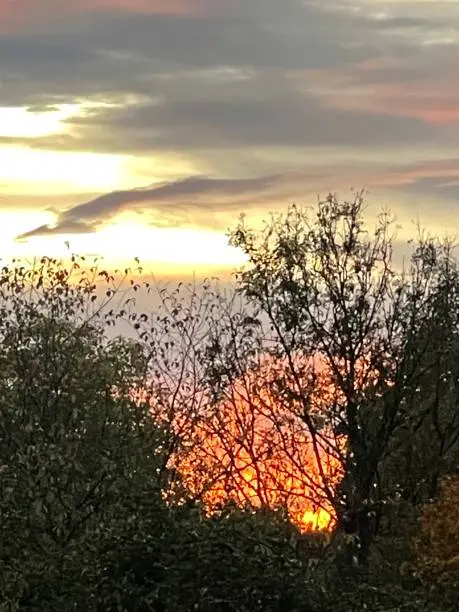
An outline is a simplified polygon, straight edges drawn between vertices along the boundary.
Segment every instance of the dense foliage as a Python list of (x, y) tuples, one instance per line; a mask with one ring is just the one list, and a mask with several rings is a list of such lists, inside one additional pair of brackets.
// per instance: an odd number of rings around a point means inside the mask
[[(230, 239), (248, 255), (249, 263), (238, 275), (234, 292), (224, 292), (216, 282), (167, 289), (145, 282), (140, 269), (109, 274), (75, 255), (64, 261), (14, 262), (0, 271), (0, 610), (257, 611), (454, 610), (458, 599), (459, 333), (459, 271), (452, 246), (421, 235), (404, 270), (392, 263), (394, 241), (389, 217), (381, 216), (372, 232), (364, 224), (362, 197), (342, 204), (332, 197), (319, 204), (315, 217), (293, 206), (284, 216), (273, 217), (260, 232), (249, 229), (242, 218)], [(154, 291), (158, 305), (149, 312), (140, 311), (136, 297), (151, 300)], [(310, 525), (328, 529), (309, 532)]]

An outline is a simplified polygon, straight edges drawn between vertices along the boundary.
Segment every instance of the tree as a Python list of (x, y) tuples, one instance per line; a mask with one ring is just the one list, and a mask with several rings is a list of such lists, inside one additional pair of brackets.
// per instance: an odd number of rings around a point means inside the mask
[(167, 438), (167, 432), (154, 423), (147, 404), (138, 404), (131, 392), (144, 376), (145, 358), (139, 345), (126, 339), (105, 336), (106, 310), (114, 291), (103, 272), (105, 299), (98, 299), (93, 272), (80, 272), (76, 260), (68, 270), (60, 262), (44, 259), (36, 267), (18, 265), (3, 269), (0, 281), (0, 462), (1, 478), (0, 523), (2, 546), (0, 591), (5, 599), (16, 598), (22, 607), (33, 607), (49, 599), (49, 609), (70, 586), (69, 575), (83, 569), (82, 563), (96, 542), (103, 543), (113, 523), (134, 518), (132, 503), (146, 496), (161, 502), (161, 484), (155, 476)]
[[(296, 556), (292, 526), (274, 516), (256, 515), (227, 508), (218, 517), (206, 518), (199, 504), (185, 497), (177, 475), (169, 467), (170, 457), (187, 439), (203, 404), (198, 359), (203, 330), (199, 327), (208, 312), (206, 298), (180, 304), (174, 295), (164, 298), (162, 309), (151, 318), (136, 311), (108, 274), (80, 268), (76, 259), (69, 268), (61, 262), (44, 259), (38, 265), (4, 268), (0, 280), (0, 471), (1, 475), (0, 524), (0, 607), (9, 610), (154, 610), (158, 611), (218, 610), (311, 610), (315, 597), (305, 585), (304, 565)], [(137, 341), (107, 335), (107, 328), (119, 320), (130, 323), (141, 335)], [(144, 326), (151, 322), (147, 335)]]
[[(384, 505), (407, 482), (405, 473), (401, 477), (403, 484), (389, 468), (410, 448), (410, 431), (428, 422), (442, 421), (439, 445), (431, 447), (436, 459), (457, 451), (458, 424), (456, 404), (452, 394), (448, 409), (435, 398), (434, 385), (427, 385), (446, 376), (445, 363), (430, 352), (431, 345), (438, 340), (438, 328), (431, 323), (439, 317), (441, 326), (450, 333), (457, 330), (457, 320), (447, 316), (443, 296), (455, 296), (458, 286), (456, 268), (447, 249), (421, 237), (407, 270), (397, 270), (392, 261), (393, 243), (392, 222), (387, 214), (379, 215), (374, 231), (370, 233), (364, 225), (364, 201), (360, 193), (351, 202), (340, 202), (332, 195), (319, 204), (315, 218), (311, 220), (307, 211), (291, 206), (285, 215), (275, 215), (262, 231), (257, 232), (247, 227), (243, 218), (231, 234), (232, 244), (242, 249), (250, 262), (238, 275), (238, 289), (265, 325), (261, 326), (265, 351), (286, 364), (281, 391), (301, 405), (301, 418), (310, 437), (318, 480), (317, 490), (334, 509), (341, 529), (356, 535), (357, 559), (366, 566), (371, 545), (379, 526)], [(315, 376), (304, 376), (304, 364), (318, 358), (329, 373), (333, 392), (317, 414), (310, 385)], [(343, 476), (339, 483), (330, 481), (324, 465), (324, 456), (332, 454), (340, 462)], [(416, 394), (421, 387), (427, 402), (421, 406)], [(456, 391), (457, 382), (448, 369), (448, 379)]]
[[(283, 395), (271, 385), (285, 376), (285, 365), (268, 358), (257, 347), (256, 319), (250, 317), (247, 305), (235, 291), (221, 291), (217, 283), (205, 281), (201, 287), (183, 285), (172, 291), (160, 288), (161, 304), (159, 310), (148, 316), (143, 316), (138, 326), (140, 337), (154, 356), (150, 378), (155, 386), (154, 400), (155, 412), (160, 419), (165, 416), (175, 435), (170, 453), (171, 462), (180, 474), (180, 480), (186, 491), (169, 491), (171, 500), (189, 496), (202, 501), (209, 512), (217, 510), (231, 499), (243, 507), (279, 509), (285, 507), (294, 523), (302, 528), (331, 526), (330, 505), (325, 502), (323, 494), (317, 495), (318, 482), (314, 477), (314, 459), (309, 437), (299, 414), (300, 405), (287, 393)], [(326, 371), (316, 374), (321, 380), (320, 392), (314, 394), (317, 408), (323, 401), (331, 381)], [(332, 455), (326, 455), (324, 450), (323, 460), (331, 480), (336, 479), (337, 464)], [(313, 369), (314, 364), (305, 364), (305, 370)], [(222, 388), (225, 371), (227, 386)]]
[(420, 531), (414, 540), (414, 546), (416, 554), (415, 572), (420, 575), (423, 582), (441, 592), (452, 602), (457, 602), (459, 594), (459, 480), (457, 475), (453, 477), (447, 477), (442, 480), (439, 499), (423, 506), (419, 519)]
[(405, 358), (404, 369), (417, 369), (420, 373), (410, 387), (406, 386), (403, 400), (405, 416), (393, 438), (385, 462), (385, 480), (393, 480), (397, 472), (398, 495), (414, 503), (421, 503), (438, 495), (438, 486), (442, 475), (454, 473), (459, 460), (459, 414), (457, 400), (459, 376), (458, 362), (459, 350), (459, 273), (452, 245), (449, 241), (441, 243), (431, 238), (424, 238), (419, 245), (412, 259), (410, 300), (406, 313), (411, 313), (412, 321), (405, 321)]
[[(293, 206), (285, 216), (277, 216), (259, 233), (248, 229), (242, 219), (231, 239), (249, 255), (249, 265), (239, 273), (235, 292), (224, 292), (214, 281), (165, 291), (130, 279), (128, 272), (112, 275), (73, 256), (68, 263), (49, 260), (3, 268), (0, 278), (0, 533), (0, 601), (6, 609), (163, 610), (297, 610), (419, 608), (427, 591), (403, 579), (399, 559), (389, 587), (371, 582), (370, 557), (373, 542), (398, 537), (389, 520), (399, 504), (409, 511), (437, 494), (440, 483), (456, 469), (459, 449), (458, 388), (459, 276), (451, 245), (421, 236), (406, 269), (399, 269), (392, 263), (393, 236), (389, 217), (380, 216), (373, 234), (365, 229), (362, 197), (344, 204), (331, 197), (319, 204), (315, 220)], [(447, 567), (454, 556), (448, 546), (439, 549), (439, 527), (420, 553), (421, 564)], [(141, 288), (159, 291), (161, 306), (150, 314), (137, 311), (134, 294)], [(366, 581), (343, 581), (343, 570), (356, 562), (366, 570)], [(137, 339), (116, 336), (118, 321), (138, 333)], [(291, 522), (303, 530), (325, 528), (325, 532), (300, 534)], [(323, 567), (316, 564), (317, 548), (326, 558)], [(435, 518), (424, 509), (422, 526)], [(438, 507), (445, 511), (448, 499), (441, 497)], [(132, 288), (126, 295), (121, 281)]]

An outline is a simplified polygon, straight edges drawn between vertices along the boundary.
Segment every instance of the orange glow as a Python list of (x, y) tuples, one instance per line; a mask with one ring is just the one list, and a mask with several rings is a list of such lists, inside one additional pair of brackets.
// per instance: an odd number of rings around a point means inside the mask
[[(256, 509), (286, 510), (289, 519), (302, 532), (331, 531), (336, 523), (335, 505), (337, 488), (344, 475), (347, 440), (345, 435), (333, 432), (333, 424), (344, 403), (344, 395), (334, 382), (330, 367), (321, 354), (310, 357), (296, 357), (293, 364), (284, 359), (263, 357), (257, 367), (238, 378), (218, 403), (206, 401), (205, 394), (192, 390), (181, 397), (177, 394), (169, 408), (149, 390), (137, 389), (134, 395), (137, 400), (150, 402), (155, 420), (163, 424), (169, 424), (180, 443), (169, 462), (169, 467), (177, 470), (186, 489), (193, 498), (201, 500), (208, 514), (218, 513), (225, 505), (232, 502), (241, 508)], [(375, 397), (376, 372), (370, 369), (369, 359), (361, 359), (356, 366), (356, 390), (361, 397)], [(173, 486), (164, 496), (173, 504), (177, 492)], [(314, 420), (314, 426), (309, 430), (305, 412)]]
[[(292, 522), (302, 531), (331, 529), (336, 519), (331, 497), (343, 474), (343, 453), (346, 440), (333, 435), (330, 426), (325, 424), (316, 439), (317, 447), (313, 446), (313, 439), (302, 415), (306, 407), (301, 399), (295, 399), (284, 390), (280, 391), (276, 381), (285, 380), (287, 388), (294, 390), (295, 385), (291, 371), (283, 360), (265, 359), (256, 371), (247, 374), (236, 381), (226, 395), (206, 418), (199, 422), (187, 444), (174, 459), (174, 465), (183, 476), (186, 487), (195, 495), (201, 498), (207, 510), (212, 514), (230, 500), (241, 507), (257, 508), (266, 507), (272, 509), (285, 508)], [(298, 361), (296, 365), (301, 373), (301, 390), (303, 398), (307, 396), (307, 411), (314, 418), (320, 419), (339, 398), (331, 382), (330, 374), (320, 358)]]

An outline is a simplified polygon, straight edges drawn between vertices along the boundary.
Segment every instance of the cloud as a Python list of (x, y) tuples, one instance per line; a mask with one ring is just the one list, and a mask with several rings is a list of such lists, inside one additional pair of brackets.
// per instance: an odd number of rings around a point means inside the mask
[(398, 116), (375, 112), (368, 108), (357, 111), (353, 108), (340, 108), (344, 103), (339, 101), (335, 109), (333, 100), (322, 101), (319, 96), (303, 94), (281, 78), (258, 74), (238, 83), (221, 82), (212, 86), (203, 80), (200, 93), (195, 95), (193, 85), (187, 92), (177, 93), (175, 101), (166, 95), (164, 100), (139, 102), (135, 107), (118, 106), (95, 108), (90, 114), (67, 121), (68, 135), (50, 136), (38, 139), (22, 141), (29, 145), (48, 149), (73, 150), (153, 154), (180, 153), (200, 159), (211, 166), (215, 157), (215, 151), (228, 151), (228, 155), (243, 158), (254, 150), (272, 150), (321, 147), (391, 147), (395, 145), (430, 143), (441, 140), (437, 128), (420, 117)]
[[(212, 203), (226, 201), (229, 207), (231, 198), (249, 197), (253, 194), (259, 194), (267, 191), (283, 178), (279, 176), (267, 176), (250, 179), (219, 179), (204, 177), (189, 177), (182, 180), (144, 188), (118, 191), (103, 195), (84, 203), (77, 205), (58, 215), (56, 223), (52, 225), (43, 225), (17, 237), (18, 241), (44, 235), (88, 232), (92, 231), (123, 210), (140, 210), (148, 207), (157, 209), (157, 220), (152, 221), (152, 225), (164, 225), (167, 214), (171, 215), (168, 225), (174, 224), (173, 220), (174, 214), (185, 215), (189, 207), (204, 208), (206, 199), (210, 198)], [(195, 204), (198, 197), (200, 204)], [(213, 205), (209, 205), (210, 212)]]
[[(423, 10), (401, 10), (384, 3), (385, 19), (373, 15), (370, 2), (356, 2), (359, 11), (351, 12), (346, 1), (323, 3), (272, 0), (193, 2), (173, 2), (169, 13), (165, 13), (166, 2), (136, 3), (104, 0), (104, 11), (70, 14), (77, 4), (60, 11), (68, 16), (24, 35), (0, 37), (3, 72), (0, 90), (0, 104), (28, 104), (40, 109), (52, 104), (87, 100), (113, 102), (113, 107), (101, 107), (67, 122), (68, 134), (37, 139), (27, 144), (44, 148), (154, 154), (178, 151), (196, 159), (210, 172), (221, 170), (212, 166), (215, 150), (235, 150), (240, 158), (254, 157), (255, 151), (305, 147), (367, 148), (374, 145), (388, 150), (400, 146), (440, 146), (448, 136), (442, 129), (457, 121), (457, 87), (453, 86), (455, 69), (450, 49), (426, 48), (418, 33), (447, 28), (447, 15), (440, 10), (435, 17)], [(259, 173), (267, 172), (260, 163)]]
[[(0, 55), (2, 59), (0, 97), (6, 102), (41, 103), (45, 104), (57, 97), (66, 101), (87, 96), (128, 92), (153, 97), (157, 95), (157, 77), (207, 69), (229, 67), (238, 69), (269, 70), (273, 73), (309, 69), (339, 70), (356, 62), (387, 56), (401, 60), (405, 54), (421, 51), (421, 56), (431, 53), (424, 45), (427, 31), (446, 38), (451, 25), (452, 13), (441, 9), (426, 14), (425, 6), (433, 7), (435, 3), (400, 3), (410, 7), (410, 12), (390, 13), (399, 10), (393, 3), (381, 3), (377, 10), (387, 16), (376, 18), (369, 9), (374, 3), (356, 2), (352, 13), (347, 2), (320, 2), (289, 0), (253, 0), (246, 2), (235, 0), (72, 0), (16, 0), (0, 6), (8, 6), (8, 14), (23, 15), (29, 25), (20, 31), (0, 35)], [(435, 7), (444, 3), (436, 0)]]
[(375, 116), (385, 115), (396, 118), (419, 119), (422, 123), (437, 126), (450, 126), (459, 125), (459, 81), (456, 77), (457, 68), (455, 59), (447, 48), (441, 48), (429, 51), (429, 63), (420, 61), (419, 57), (411, 57), (400, 60), (385, 58), (362, 62), (336, 70), (310, 70), (298, 75), (329, 109), (339, 109), (357, 114), (363, 113)]
[(33, 16), (29, 30), (0, 36), (0, 55), (2, 59), (2, 84), (0, 98), (4, 103), (45, 104), (57, 99), (68, 102), (86, 96), (128, 92), (134, 94), (155, 96), (156, 77), (191, 71), (227, 67), (243, 69), (268, 69), (275, 71), (305, 67), (335, 67), (377, 53), (377, 45), (370, 40), (359, 48), (352, 47), (355, 28), (351, 19), (325, 18), (321, 11), (307, 5), (302, 6), (294, 0), (252, 0), (248, 3), (225, 0), (214, 0), (205, 2), (193, 20), (182, 14), (142, 13), (134, 8), (122, 10), (88, 11), (75, 15), (62, 8), (52, 16), (51, 11), (40, 12), (48, 17), (33, 27)]
[[(155, 224), (224, 224), (226, 211), (276, 205), (317, 190), (376, 185), (412, 196), (437, 194), (447, 209), (456, 191), (447, 158), (455, 156), (459, 129), (459, 91), (456, 70), (459, 36), (455, 27), (456, 3), (439, 0), (413, 1), (333, 0), (49, 0), (18, 0), (0, 4), (0, 105), (27, 106), (36, 112), (62, 103), (93, 104), (64, 123), (65, 133), (36, 138), (0, 139), (0, 146), (16, 145), (57, 150), (125, 153), (153, 169), (145, 184), (167, 178), (156, 169), (178, 156), (189, 171), (205, 176), (138, 189), (113, 192), (96, 198), (87, 196), (59, 216), (55, 226), (37, 228), (32, 235), (76, 231), (93, 231), (124, 210), (138, 210)], [(436, 169), (432, 163), (433, 157), (443, 157)]]
[(134, 13), (160, 15), (170, 15), (191, 17), (211, 10), (214, 5), (210, 0), (68, 0), (64, 3), (59, 0), (13, 0), (0, 3), (0, 31), (13, 32), (27, 30), (34, 25), (42, 25), (47, 22), (65, 17), (89, 12), (96, 13)]
[[(390, 188), (403, 191), (410, 196), (423, 196), (428, 203), (441, 190), (448, 201), (455, 201), (459, 196), (459, 159), (443, 159), (426, 162), (398, 164), (369, 163), (363, 168), (366, 179), (366, 185), (359, 183), (362, 172), (362, 164), (349, 164), (336, 169), (332, 167), (317, 167), (284, 173), (247, 178), (231, 179), (192, 176), (179, 180), (141, 188), (111, 192), (71, 207), (58, 215), (55, 224), (43, 225), (17, 237), (18, 241), (49, 235), (94, 232), (119, 214), (125, 212), (135, 212), (144, 215), (144, 222), (157, 227), (196, 225), (226, 229), (239, 212), (257, 210), (265, 216), (267, 212), (284, 207), (293, 201), (303, 204), (311, 204), (314, 193), (324, 196), (330, 191), (330, 184), (345, 198), (349, 196), (349, 184), (359, 188), (376, 188), (383, 194)], [(436, 210), (437, 217), (442, 216), (442, 210)]]
[(17, 242), (27, 241), (29, 238), (55, 235), (70, 234), (85, 234), (93, 232), (93, 227), (91, 224), (77, 221), (64, 221), (55, 226), (47, 225), (42, 225), (30, 231), (20, 235), (16, 239)]

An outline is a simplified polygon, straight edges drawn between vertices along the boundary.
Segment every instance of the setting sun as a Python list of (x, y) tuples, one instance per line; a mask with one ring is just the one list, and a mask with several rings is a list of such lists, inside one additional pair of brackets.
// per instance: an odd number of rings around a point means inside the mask
[[(321, 434), (319, 446), (314, 450), (311, 435), (301, 415), (304, 408), (298, 401), (293, 402), (282, 399), (276, 390), (276, 381), (282, 378), (289, 385), (295, 385), (287, 362), (269, 357), (263, 359), (258, 369), (247, 373), (235, 381), (208, 419), (204, 418), (192, 433), (184, 448), (174, 457), (174, 464), (182, 475), (186, 486), (196, 495), (201, 494), (206, 508), (211, 514), (230, 501), (242, 507), (257, 508), (285, 509), (290, 519), (302, 532), (330, 530), (336, 521), (335, 511), (326, 492), (326, 482), (336, 487), (343, 475), (343, 465), (338, 458), (346, 443), (345, 437), (337, 438), (327, 426)], [(301, 366), (303, 393), (308, 396), (309, 411), (313, 414), (325, 415), (332, 397), (337, 395), (329, 369), (319, 355), (311, 359), (297, 359), (297, 366)], [(178, 431), (182, 427), (179, 418)]]

